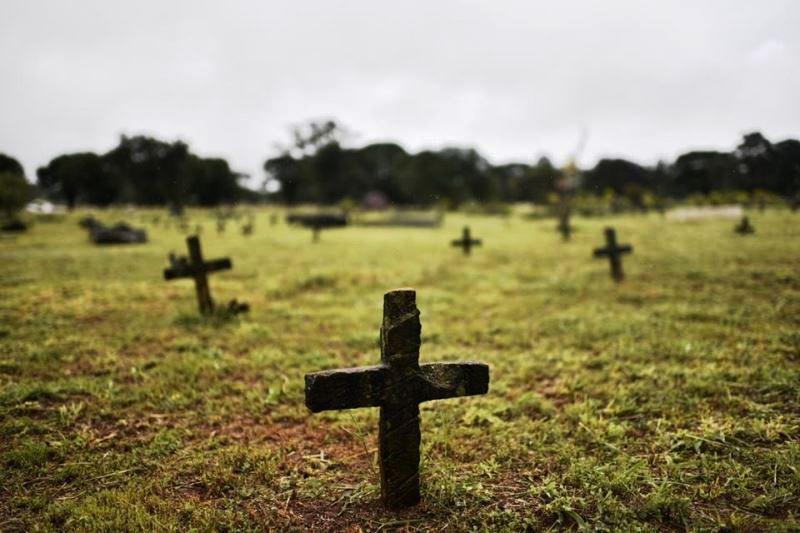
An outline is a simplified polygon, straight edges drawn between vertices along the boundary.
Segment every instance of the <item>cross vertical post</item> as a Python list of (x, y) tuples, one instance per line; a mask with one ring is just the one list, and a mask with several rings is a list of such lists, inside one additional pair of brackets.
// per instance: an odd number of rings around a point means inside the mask
[(402, 389), (403, 384), (412, 383), (419, 372), (419, 351), (421, 343), (421, 325), (413, 291), (393, 291), (384, 296), (383, 323), (381, 329), (381, 361), (389, 370), (385, 386), (388, 390), (380, 410), (379, 432), (381, 487), (383, 499), (397, 507), (407, 507), (417, 504), (420, 498), (419, 477), (420, 446), (419, 401), (417, 394), (403, 394)]
[(189, 256), (190, 262), (193, 266), (193, 274), (198, 302), (198, 305), (201, 313), (206, 314), (213, 312), (213, 301), (211, 297), (206, 271), (204, 267), (202, 252), (198, 236), (191, 236), (187, 238), (187, 244), (189, 251)]

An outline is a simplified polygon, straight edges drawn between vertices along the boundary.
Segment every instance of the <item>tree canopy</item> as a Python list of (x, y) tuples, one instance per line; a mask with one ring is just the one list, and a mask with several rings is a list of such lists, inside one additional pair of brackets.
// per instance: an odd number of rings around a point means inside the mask
[(31, 199), (33, 195), (32, 188), (25, 178), (23, 167), (15, 158), (0, 153), (0, 217), (7, 219), (12, 219)]
[[(297, 126), (290, 131), (289, 142), (264, 162), (265, 180), (264, 193), (253, 192), (239, 184), (243, 176), (233, 171), (225, 159), (195, 156), (184, 141), (169, 142), (145, 136), (121, 136), (118, 145), (104, 155), (87, 152), (59, 155), (36, 172), (40, 189), (51, 199), (65, 202), (70, 208), (80, 203), (104, 206), (116, 203), (147, 205), (168, 205), (179, 211), (185, 205), (211, 206), (261, 198), (293, 205), (304, 203), (330, 205), (345, 201), (358, 201), (375, 194), (397, 205), (442, 205), (455, 207), (468, 202), (551, 202), (568, 187), (570, 191), (598, 197), (611, 195), (634, 207), (644, 208), (655, 198), (681, 198), (727, 191), (740, 191), (753, 194), (770, 193), (788, 198), (800, 198), (800, 140), (788, 139), (773, 143), (757, 131), (746, 134), (732, 151), (691, 151), (680, 155), (672, 162), (661, 162), (651, 168), (622, 158), (601, 159), (591, 168), (573, 172), (558, 168), (545, 156), (532, 163), (521, 162), (493, 165), (474, 148), (454, 147), (410, 153), (397, 143), (383, 142), (357, 147), (346, 146), (347, 131), (330, 119)], [(22, 167), (15, 159), (0, 154), (0, 171), (22, 175)]]
[(239, 183), (242, 176), (232, 171), (224, 158), (202, 158), (190, 152), (188, 145), (180, 141), (167, 142), (145, 136), (122, 136), (118, 145), (106, 154), (82, 153), (65, 154), (52, 159), (48, 165), (37, 170), (38, 186), (52, 199), (63, 201), (71, 208), (80, 203), (104, 206), (114, 203), (127, 203), (141, 205), (169, 205), (178, 210), (186, 204), (208, 206), (234, 202), (248, 196)]

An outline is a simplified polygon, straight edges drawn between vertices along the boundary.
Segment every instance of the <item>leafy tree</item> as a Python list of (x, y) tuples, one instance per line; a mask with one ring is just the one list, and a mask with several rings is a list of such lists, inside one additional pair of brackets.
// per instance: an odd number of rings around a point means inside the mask
[(615, 195), (625, 197), (633, 205), (641, 209), (646, 208), (645, 198), (653, 186), (651, 173), (645, 168), (635, 163), (622, 159), (601, 159), (593, 169), (584, 173), (584, 187), (597, 194), (609, 190), (613, 191)]
[(730, 153), (711, 151), (695, 151), (679, 156), (670, 169), (670, 182), (669, 191), (671, 196), (682, 198), (697, 193), (706, 195), (715, 190), (734, 190), (740, 179), (739, 163), (736, 157)]
[(14, 174), (24, 175), (24, 170), (21, 164), (14, 158), (10, 156), (0, 153), (0, 173), (8, 172)]
[(19, 168), (20, 172), (4, 171), (0, 171), (0, 212), (5, 219), (12, 219), (32, 198), (33, 189), (22, 173), (21, 166)]
[(120, 192), (120, 188), (113, 175), (107, 170), (101, 157), (93, 153), (76, 153), (62, 155), (52, 160), (48, 165), (37, 170), (38, 183), (48, 196), (57, 200), (64, 200), (70, 209), (74, 208), (77, 203), (85, 203), (101, 206), (107, 206), (116, 200)]
[(112, 173), (122, 182), (126, 182), (130, 185), (133, 203), (144, 205), (157, 205), (167, 203), (177, 212), (181, 211), (188, 195), (187, 171), (183, 167), (189, 156), (188, 146), (180, 141), (169, 143), (145, 136), (136, 136), (132, 137), (122, 136), (118, 145), (103, 157)]

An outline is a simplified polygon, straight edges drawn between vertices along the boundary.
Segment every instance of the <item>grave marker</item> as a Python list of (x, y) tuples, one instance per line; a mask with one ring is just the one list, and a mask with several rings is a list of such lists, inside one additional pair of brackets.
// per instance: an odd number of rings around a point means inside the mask
[(741, 220), (739, 224), (734, 229), (737, 234), (744, 235), (753, 234), (755, 231), (754, 227), (751, 224), (748, 217), (744, 216)]
[(471, 252), (471, 248), (474, 246), (481, 246), (483, 242), (479, 239), (471, 239), (470, 229), (467, 225), (463, 229), (462, 238), (459, 240), (453, 240), (450, 245), (457, 247), (461, 247), (464, 255), (468, 256)]
[(169, 256), (171, 267), (164, 270), (164, 280), (170, 280), (190, 277), (194, 279), (199, 309), (202, 314), (211, 314), (215, 307), (209, 289), (207, 274), (212, 272), (232, 269), (232, 263), (230, 259), (226, 258), (204, 261), (198, 236), (191, 236), (186, 239), (190, 257), (184, 257), (177, 258), (172, 252)]
[(594, 250), (594, 257), (608, 257), (610, 265), (611, 275), (614, 280), (618, 282), (624, 280), (624, 274), (622, 266), (622, 255), (633, 252), (633, 248), (629, 245), (617, 245), (615, 228), (605, 228), (606, 248), (598, 248)]
[(571, 208), (567, 193), (563, 192), (560, 196), (561, 196), (558, 206), (558, 221), (557, 229), (561, 235), (563, 241), (569, 241), (571, 236), (573, 227), (570, 224)]
[(381, 479), (381, 491), (384, 504), (388, 509), (399, 509), (416, 505), (420, 499), (419, 474), (420, 446), (419, 403), (427, 401), (454, 397), (484, 394), (488, 391), (489, 369), (487, 365), (476, 362), (463, 362), (419, 364), (419, 357), (421, 326), (416, 301), (416, 292), (412, 289), (398, 289), (386, 293), (384, 297), (383, 321), (380, 332), (382, 365), (317, 372), (305, 375), (305, 403), (312, 412), (368, 407), (380, 407), (379, 432), (379, 459)]
[(557, 226), (557, 229), (561, 235), (563, 241), (569, 241), (571, 236), (572, 230), (573, 229), (570, 223), (570, 213), (568, 208), (566, 209), (562, 209), (559, 213), (559, 222)]

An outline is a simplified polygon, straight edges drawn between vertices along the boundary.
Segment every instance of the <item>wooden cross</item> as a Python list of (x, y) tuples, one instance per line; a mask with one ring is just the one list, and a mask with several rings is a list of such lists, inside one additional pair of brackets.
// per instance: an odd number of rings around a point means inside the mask
[(452, 240), (452, 246), (461, 247), (463, 251), (464, 255), (470, 255), (471, 249), (474, 246), (478, 246), (482, 245), (482, 241), (479, 239), (472, 239), (470, 233), (470, 229), (467, 225), (463, 229), (462, 238), (459, 240)]
[(559, 221), (557, 228), (562, 237), (562, 241), (569, 241), (572, 233), (572, 227), (570, 224), (570, 220), (571, 210), (566, 196), (562, 196), (558, 211)]
[(562, 210), (559, 215), (559, 223), (557, 228), (562, 237), (562, 240), (569, 241), (571, 236), (572, 231), (572, 227), (570, 224), (570, 215), (568, 210)]
[(605, 228), (606, 248), (598, 248), (594, 250), (594, 257), (601, 257), (607, 256), (609, 260), (612, 278), (618, 282), (624, 280), (624, 274), (622, 266), (622, 254), (631, 253), (634, 249), (629, 245), (617, 245), (615, 229), (611, 228)]
[(754, 227), (751, 224), (748, 217), (745, 216), (735, 228), (735, 232), (741, 235), (745, 235), (754, 233), (755, 231)]
[(380, 407), (379, 432), (379, 459), (381, 479), (381, 491), (384, 504), (388, 509), (399, 509), (416, 505), (420, 499), (419, 475), (420, 441), (419, 404), (424, 401), (488, 393), (489, 369), (487, 365), (476, 362), (435, 363), (419, 365), (419, 357), (421, 326), (416, 301), (416, 292), (412, 289), (398, 289), (386, 293), (384, 297), (383, 323), (380, 332), (382, 365), (317, 372), (305, 375), (305, 403), (312, 412), (368, 407)]
[(211, 272), (232, 269), (232, 263), (230, 259), (226, 258), (204, 261), (198, 236), (191, 236), (186, 239), (190, 257), (175, 258), (174, 254), (170, 254), (171, 267), (164, 270), (164, 279), (168, 280), (191, 277), (194, 279), (200, 313), (209, 314), (213, 312), (214, 306), (208, 283), (207, 274)]

